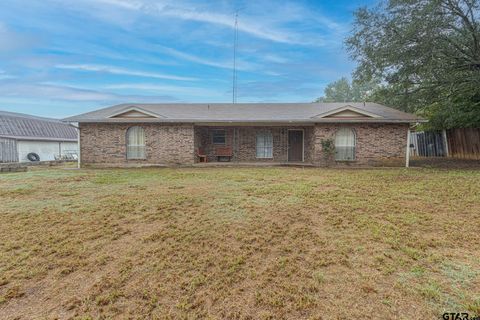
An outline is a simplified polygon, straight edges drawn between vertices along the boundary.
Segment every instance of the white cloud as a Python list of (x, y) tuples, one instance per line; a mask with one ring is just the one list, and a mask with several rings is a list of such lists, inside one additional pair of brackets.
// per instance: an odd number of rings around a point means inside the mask
[(0, 53), (10, 52), (11, 51), (15, 51), (30, 47), (34, 45), (40, 41), (28, 35), (23, 34), (15, 32), (7, 27), (4, 23), (0, 22)]
[(171, 93), (178, 93), (199, 96), (210, 96), (219, 94), (221, 90), (213, 90), (200, 87), (185, 86), (165, 85), (161, 84), (143, 83), (122, 83), (120, 84), (105, 85), (104, 88), (109, 89), (127, 89), (140, 90), (152, 92)]
[(271, 71), (267, 71), (264, 73), (270, 76), (276, 76), (274, 77), (282, 76), (283, 74), (279, 72)]
[(289, 60), (288, 59), (275, 54), (264, 54), (262, 57), (264, 60), (275, 63), (281, 64), (289, 62)]
[[(199, 64), (226, 69), (232, 69), (233, 65), (232, 66), (232, 61), (217, 61), (204, 58), (191, 54), (180, 51), (175, 49), (162, 46), (156, 46), (157, 49), (162, 52), (171, 56), (188, 61), (194, 62)], [(259, 66), (253, 63), (240, 60), (241, 61), (237, 61), (237, 69), (247, 71), (255, 70), (259, 68)]]
[(140, 50), (130, 53), (120, 52), (117, 50), (113, 50), (107, 47), (103, 47), (99, 45), (84, 42), (79, 44), (79, 48), (66, 47), (60, 46), (50, 46), (50, 49), (54, 51), (70, 55), (98, 58), (103, 58), (109, 60), (124, 60), (132, 62), (149, 63), (147, 64), (162, 66), (171, 66), (178, 65), (177, 61), (162, 59), (156, 53), (144, 52)]
[(7, 79), (11, 79), (15, 78), (15, 77), (5, 72), (4, 70), (0, 69), (0, 80)]
[(97, 72), (101, 72), (120, 75), (128, 75), (133, 76), (153, 78), (173, 80), (188, 81), (193, 81), (198, 79), (191, 77), (185, 77), (166, 74), (150, 72), (141, 71), (133, 70), (111, 66), (101, 65), (79, 64), (60, 64), (55, 66), (56, 68), (61, 69), (65, 69), (83, 71)]
[(139, 1), (133, 1), (113, 0), (99, 0), (102, 2), (108, 4), (117, 6), (122, 7), (126, 9), (139, 9), (142, 7), (142, 3)]
[(13, 97), (24, 98), (47, 99), (52, 100), (79, 101), (97, 101), (114, 102), (137, 101), (175, 101), (176, 99), (171, 96), (152, 96), (130, 95), (121, 95), (117, 94), (67, 86), (47, 84), (39, 84), (35, 83), (31, 84), (19, 83), (3, 83), (0, 87), (0, 95), (3, 98), (9, 98)]
[(80, 101), (85, 101), (108, 100), (117, 97), (114, 95), (91, 90), (87, 90), (63, 86), (58, 86), (35, 84), (3, 84), (0, 87), (0, 92), (2, 96), (11, 97), (28, 97), (56, 99)]
[[(266, 10), (256, 15), (241, 14), (238, 23), (238, 30), (258, 38), (264, 39), (276, 42), (289, 44), (312, 45), (316, 46), (325, 44), (321, 36), (311, 34), (307, 36), (303, 33), (292, 32), (287, 28), (281, 26), (282, 22), (292, 22), (292, 17), (297, 20), (293, 22), (305, 23), (305, 15), (310, 15), (311, 13), (298, 6), (290, 5), (287, 12), (280, 11), (281, 15), (276, 16)], [(177, 1), (173, 2), (167, 1), (124, 0), (95, 0), (95, 3), (101, 3), (112, 6), (116, 6), (122, 9), (140, 12), (150, 15), (154, 15), (179, 19), (183, 20), (200, 22), (217, 25), (232, 29), (234, 28), (234, 17), (233, 13), (215, 12), (211, 10), (198, 10), (194, 8), (198, 3), (191, 3), (184, 1)], [(340, 25), (331, 20), (316, 13), (315, 20), (317, 24), (321, 24), (328, 28), (339, 28)], [(289, 12), (295, 9), (293, 16), (289, 16)], [(300, 9), (304, 15), (299, 14)], [(275, 7), (278, 7), (275, 1)]]
[[(252, 21), (245, 19), (238, 22), (238, 30), (252, 35), (256, 37), (277, 42), (295, 44), (304, 44), (305, 42), (295, 35), (285, 30), (278, 30), (268, 27), (257, 22)], [(201, 12), (177, 8), (171, 8), (167, 7), (159, 9), (159, 13), (163, 15), (174, 17), (185, 20), (190, 20), (220, 25), (229, 28), (233, 28), (233, 19), (232, 15), (207, 12)]]
[(210, 60), (190, 54), (185, 53), (181, 51), (175, 49), (162, 46), (157, 46), (158, 49), (164, 53), (181, 59), (201, 64), (220, 68), (232, 68), (232, 66), (231, 62), (229, 63)]

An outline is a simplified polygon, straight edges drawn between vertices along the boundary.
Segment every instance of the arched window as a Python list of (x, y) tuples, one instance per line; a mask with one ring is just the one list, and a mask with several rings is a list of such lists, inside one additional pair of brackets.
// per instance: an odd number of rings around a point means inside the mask
[(335, 141), (335, 160), (340, 161), (348, 161), (355, 160), (355, 151), (356, 139), (354, 130), (350, 128), (341, 128), (336, 132)]
[(126, 137), (127, 143), (127, 159), (145, 159), (146, 155), (145, 149), (145, 133), (143, 128), (139, 126), (134, 126), (129, 128), (128, 128)]

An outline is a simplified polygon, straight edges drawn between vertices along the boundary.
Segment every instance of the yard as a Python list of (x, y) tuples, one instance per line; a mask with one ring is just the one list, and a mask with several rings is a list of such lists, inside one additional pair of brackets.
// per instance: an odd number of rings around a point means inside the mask
[(76, 170), (42, 168), (26, 173), (0, 174), (0, 319), (197, 319), (355, 319), (359, 318), (402, 319), (439, 318), (443, 312), (468, 312), (471, 316), (480, 313), (480, 170), (399, 169), (351, 170), (278, 168), (215, 168)]

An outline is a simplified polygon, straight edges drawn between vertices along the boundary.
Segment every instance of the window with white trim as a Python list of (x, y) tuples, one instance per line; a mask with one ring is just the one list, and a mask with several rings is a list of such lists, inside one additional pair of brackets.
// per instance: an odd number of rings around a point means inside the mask
[(256, 136), (256, 158), (273, 158), (273, 137), (271, 132), (269, 131), (266, 131), (262, 132), (258, 132)]
[(355, 160), (355, 153), (356, 139), (354, 130), (350, 128), (341, 128), (336, 132), (335, 141), (335, 160), (340, 161), (351, 161)]
[(135, 126), (128, 128), (126, 136), (127, 144), (127, 159), (145, 159), (146, 157), (145, 134), (144, 129), (139, 126)]

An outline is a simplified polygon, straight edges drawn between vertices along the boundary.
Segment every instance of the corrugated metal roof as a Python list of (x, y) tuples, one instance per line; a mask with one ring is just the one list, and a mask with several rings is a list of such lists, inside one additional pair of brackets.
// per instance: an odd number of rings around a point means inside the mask
[(26, 140), (37, 140), (60, 141), (77, 141), (77, 130), (73, 127), (59, 120), (33, 116), (25, 114), (2, 111), (0, 111), (0, 137), (5, 137)]
[[(375, 103), (350, 103), (242, 103), (234, 104), (228, 103), (176, 104), (122, 104), (63, 119), (64, 121), (75, 122), (109, 122), (113, 123), (120, 122), (206, 122), (399, 122), (408, 123), (425, 121), (420, 117)], [(343, 119), (321, 118), (321, 114), (327, 113), (348, 106), (379, 116), (374, 118), (354, 119)], [(130, 118), (110, 117), (132, 109), (143, 111), (159, 116), (134, 119)]]

